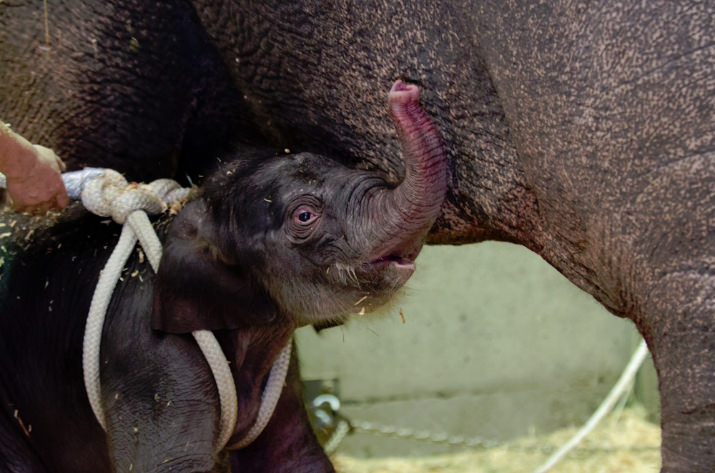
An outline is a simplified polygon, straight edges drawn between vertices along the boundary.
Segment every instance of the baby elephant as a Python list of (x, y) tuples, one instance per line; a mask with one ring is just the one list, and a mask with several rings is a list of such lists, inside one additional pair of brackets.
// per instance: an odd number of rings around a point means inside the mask
[(230, 364), (238, 394), (238, 421), (229, 445), (242, 439), (255, 421), (264, 382), (277, 355), (297, 326), (340, 322), (351, 312), (367, 312), (388, 300), (414, 272), (414, 261), (440, 208), (446, 188), (446, 165), (438, 134), (418, 104), (418, 88), (397, 82), (388, 97), (405, 158), (405, 178), (396, 186), (375, 173), (348, 169), (326, 158), (307, 153), (277, 156), (258, 153), (238, 157), (208, 179), (201, 193), (173, 218), (164, 215), (155, 225), (165, 244), (159, 271), (155, 276), (139, 251), (130, 261), (113, 295), (104, 324), (101, 352), (101, 388), (107, 429), (105, 434), (91, 411), (82, 382), (82, 338), (92, 290), (120, 230), (74, 205), (53, 222), (39, 222), (8, 213), (1, 216), (0, 331), (0, 470), (15, 472), (210, 472), (325, 472), (333, 470), (313, 435), (301, 402), (295, 362), (275, 411), (263, 433), (249, 447), (215, 454), (220, 412), (217, 390), (209, 368), (189, 332), (200, 329), (213, 330)]

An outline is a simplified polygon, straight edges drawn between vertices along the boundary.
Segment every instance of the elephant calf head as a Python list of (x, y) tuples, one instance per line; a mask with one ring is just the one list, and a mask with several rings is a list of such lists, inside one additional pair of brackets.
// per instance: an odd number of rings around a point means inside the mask
[(154, 303), (154, 328), (182, 334), (197, 329), (232, 329), (276, 321), (280, 315), (287, 316), (297, 325), (338, 322), (350, 313), (368, 311), (385, 302), (404, 284), (414, 271), (414, 261), (441, 206), (446, 189), (446, 162), (438, 133), (420, 106), (418, 87), (397, 81), (390, 92), (388, 101), (405, 160), (405, 177), (399, 185), (390, 184), (381, 174), (349, 169), (325, 157), (307, 153), (265, 157), (261, 159), (237, 158), (208, 180), (202, 197), (188, 204), (172, 224), (158, 275)]

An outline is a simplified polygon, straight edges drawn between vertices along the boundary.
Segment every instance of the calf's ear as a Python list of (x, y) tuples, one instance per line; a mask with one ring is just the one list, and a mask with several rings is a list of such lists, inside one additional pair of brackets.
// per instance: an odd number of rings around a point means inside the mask
[(246, 269), (225, 261), (217, 245), (213, 222), (202, 200), (196, 200), (186, 205), (170, 225), (161, 260), (155, 279), (152, 318), (152, 328), (171, 333), (187, 333), (197, 330), (209, 330), (234, 329), (270, 323), (278, 318), (278, 309), (267, 293)]

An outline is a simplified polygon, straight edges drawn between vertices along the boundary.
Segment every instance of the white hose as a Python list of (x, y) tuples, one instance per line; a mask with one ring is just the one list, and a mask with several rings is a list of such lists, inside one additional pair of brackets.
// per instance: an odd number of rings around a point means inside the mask
[(600, 421), (607, 415), (630, 384), (642, 364), (648, 355), (648, 349), (645, 341), (641, 341), (638, 347), (632, 356), (626, 367), (618, 380), (601, 404), (584, 425), (572, 438), (563, 445), (541, 466), (534, 471), (534, 473), (544, 473), (548, 471), (560, 461), (572, 449), (591, 432)]

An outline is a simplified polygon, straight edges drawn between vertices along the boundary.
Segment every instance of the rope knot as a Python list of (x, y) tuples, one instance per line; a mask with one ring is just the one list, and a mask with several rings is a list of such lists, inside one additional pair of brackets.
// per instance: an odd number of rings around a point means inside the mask
[(111, 217), (116, 223), (124, 224), (127, 218), (132, 212), (140, 210), (150, 214), (158, 214), (164, 212), (167, 208), (167, 202), (172, 203), (185, 197), (189, 189), (183, 189), (175, 181), (168, 179), (159, 179), (149, 184), (128, 183), (124, 177), (116, 171), (107, 169), (101, 175), (87, 183), (81, 194), (82, 203), (90, 211), (100, 216)]

